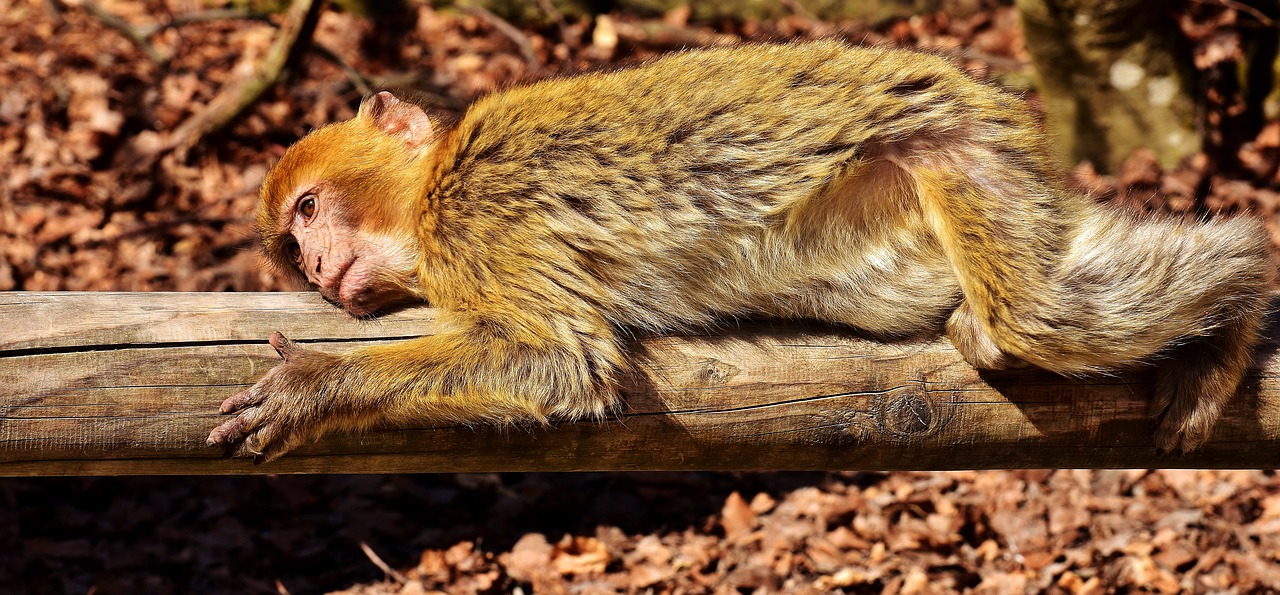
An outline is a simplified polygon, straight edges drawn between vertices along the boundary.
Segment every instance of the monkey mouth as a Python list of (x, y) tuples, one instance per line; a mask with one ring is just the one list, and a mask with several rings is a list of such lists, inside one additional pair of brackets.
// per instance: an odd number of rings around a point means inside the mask
[(336, 300), (344, 304), (347, 302), (343, 298), (343, 283), (348, 273), (357, 259), (356, 257), (353, 257), (341, 266), (336, 273), (333, 280), (330, 285), (330, 291)]

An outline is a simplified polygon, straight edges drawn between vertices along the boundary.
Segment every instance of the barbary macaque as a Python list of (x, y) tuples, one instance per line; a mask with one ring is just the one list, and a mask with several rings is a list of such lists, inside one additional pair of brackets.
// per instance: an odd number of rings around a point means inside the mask
[(538, 82), (491, 94), (474, 103), (453, 127), (444, 130), (420, 107), (385, 91), (368, 96), (353, 119), (314, 130), (285, 153), (263, 182), (258, 223), (269, 260), (313, 285), (324, 297), (358, 318), (410, 303), (440, 308), (441, 331), (433, 336), (336, 355), (301, 348), (277, 333), (270, 340), (285, 360), (252, 387), (224, 401), (220, 411), (236, 416), (210, 433), (209, 444), (267, 461), (330, 431), (444, 422), (505, 425), (608, 417), (619, 405), (619, 377), (628, 367), (623, 335), (687, 330), (730, 318), (817, 319), (885, 339), (947, 335), (971, 365), (991, 370), (1026, 363), (1075, 376), (1157, 364), (1155, 445), (1168, 451), (1191, 451), (1204, 443), (1252, 359), (1271, 273), (1261, 224), (1247, 216), (1193, 223), (1164, 218), (1138, 219), (1066, 189), (1035, 120), (1019, 98), (968, 76), (937, 55), (826, 42), (684, 51), (629, 69)]

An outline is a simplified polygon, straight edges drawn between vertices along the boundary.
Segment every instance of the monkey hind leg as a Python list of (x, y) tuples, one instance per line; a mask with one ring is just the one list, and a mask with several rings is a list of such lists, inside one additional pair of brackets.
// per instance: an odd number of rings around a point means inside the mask
[[(956, 271), (968, 311), (957, 311), (947, 328), (958, 349), (977, 365), (1000, 365), (1008, 354), (1059, 374), (1078, 375), (1121, 370), (1164, 361), (1152, 413), (1159, 417), (1158, 442), (1166, 450), (1186, 451), (1201, 446), (1242, 378), (1257, 338), (1272, 272), (1266, 235), (1259, 222), (1247, 216), (1197, 223), (1158, 218), (1141, 220), (1046, 186), (1017, 172), (1005, 173), (979, 167), (972, 176), (925, 167), (913, 170), (921, 203)], [(1026, 196), (1012, 195), (1010, 189), (1021, 189)]]
[(978, 320), (968, 302), (962, 302), (946, 322), (946, 334), (955, 348), (969, 364), (978, 369), (999, 370), (1024, 367), (1028, 364), (1000, 348), (992, 337), (990, 333)]
[[(1069, 254), (1063, 270), (1067, 288), (1098, 312), (1102, 332), (1110, 332), (1117, 352), (1136, 361), (1158, 360), (1155, 394), (1149, 411), (1157, 421), (1156, 445), (1166, 452), (1187, 452), (1204, 445), (1250, 364), (1266, 307), (1266, 291), (1273, 276), (1264, 233), (1257, 221), (1246, 217), (1195, 224), (1164, 220), (1135, 221), (1124, 216), (1113, 219), (1110, 230), (1095, 226), (1093, 234), (1084, 234)], [(1142, 355), (1147, 350), (1157, 350), (1153, 359)]]
[(1155, 394), (1149, 410), (1150, 417), (1158, 423), (1155, 438), (1156, 446), (1167, 452), (1187, 452), (1197, 449), (1207, 441), (1226, 404), (1235, 393), (1252, 360), (1251, 348), (1256, 342), (1263, 317), (1260, 310), (1244, 313), (1209, 336), (1196, 338), (1174, 349), (1168, 359), (1157, 368)]
[[(1159, 219), (1138, 221), (1123, 216), (1115, 218), (1108, 233), (1084, 234), (1067, 257), (1063, 271), (1068, 289), (1096, 312), (1101, 334), (1110, 334), (1115, 351), (1138, 362), (1158, 360), (1156, 392), (1149, 413), (1157, 420), (1156, 444), (1166, 452), (1192, 451), (1206, 442), (1226, 403), (1231, 399), (1252, 360), (1266, 306), (1266, 291), (1272, 276), (1265, 236), (1256, 220), (1245, 217), (1194, 224)], [(1143, 356), (1151, 349), (1156, 357)]]

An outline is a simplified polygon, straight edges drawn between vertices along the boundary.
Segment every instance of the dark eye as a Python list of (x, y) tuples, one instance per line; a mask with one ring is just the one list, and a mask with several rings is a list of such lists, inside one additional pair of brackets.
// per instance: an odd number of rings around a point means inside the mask
[(299, 263), (301, 259), (301, 250), (299, 244), (291, 238), (286, 241), (283, 248), (286, 257), (291, 261), (295, 263)]
[(316, 201), (314, 195), (306, 195), (299, 203), (297, 209), (300, 214), (306, 219), (310, 219), (315, 215), (316, 209)]

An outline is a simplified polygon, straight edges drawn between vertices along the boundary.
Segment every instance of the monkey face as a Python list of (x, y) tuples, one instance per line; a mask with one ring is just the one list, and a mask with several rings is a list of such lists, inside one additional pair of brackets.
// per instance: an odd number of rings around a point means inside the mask
[(294, 199), (283, 203), (278, 218), (285, 226), (276, 243), (290, 267), (296, 270), (327, 300), (356, 317), (369, 316), (415, 297), (414, 283), (418, 251), (410, 235), (396, 235), (387, 230), (369, 230), (361, 225), (361, 214), (354, 211), (340, 189), (323, 182), (300, 191)]

